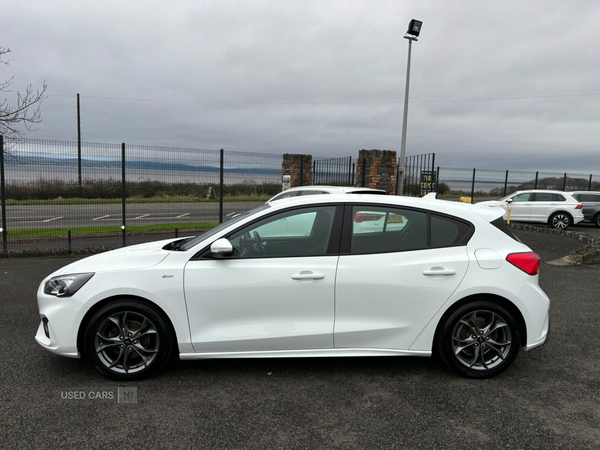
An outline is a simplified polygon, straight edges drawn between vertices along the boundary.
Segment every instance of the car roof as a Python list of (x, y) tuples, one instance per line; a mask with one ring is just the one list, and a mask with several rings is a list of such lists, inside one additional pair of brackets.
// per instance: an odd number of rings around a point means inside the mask
[(431, 211), (463, 218), (469, 220), (468, 216), (475, 215), (489, 222), (505, 214), (505, 210), (499, 207), (488, 207), (444, 200), (439, 200), (425, 199), (418, 197), (399, 196), (368, 194), (357, 196), (350, 196), (343, 194), (331, 194), (333, 195), (315, 196), (306, 196), (292, 197), (276, 202), (269, 204), (276, 210), (298, 205), (342, 203), (384, 205), (413, 208), (426, 209)]
[(567, 192), (559, 190), (538, 189), (530, 189), (526, 190), (523, 190), (514, 192), (513, 194), (526, 193), (555, 193), (566, 194), (570, 194), (573, 192)]
[(341, 192), (346, 193), (361, 191), (385, 192), (384, 190), (365, 187), (343, 186), (317, 185), (312, 185), (310, 186), (296, 186), (288, 189), (284, 192), (290, 191), (305, 190), (329, 190)]

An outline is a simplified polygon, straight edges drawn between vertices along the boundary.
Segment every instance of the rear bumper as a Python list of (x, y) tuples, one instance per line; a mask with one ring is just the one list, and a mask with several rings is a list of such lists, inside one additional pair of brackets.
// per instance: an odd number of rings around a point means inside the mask
[(550, 338), (551, 321), (549, 313), (548, 313), (545, 320), (541, 335), (536, 339), (532, 342), (523, 347), (525, 351), (527, 351), (541, 346), (549, 342)]

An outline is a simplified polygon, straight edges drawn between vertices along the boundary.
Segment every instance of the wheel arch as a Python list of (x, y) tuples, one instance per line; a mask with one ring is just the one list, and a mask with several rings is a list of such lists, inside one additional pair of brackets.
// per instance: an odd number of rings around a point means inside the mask
[(84, 346), (85, 331), (92, 317), (101, 309), (109, 303), (120, 300), (133, 300), (141, 302), (154, 309), (162, 316), (169, 328), (174, 338), (173, 349), (174, 355), (178, 355), (179, 351), (177, 343), (179, 342), (176, 331), (169, 317), (160, 306), (144, 297), (126, 294), (128, 295), (117, 295), (105, 298), (92, 306), (86, 313), (80, 323), (77, 336), (77, 348), (82, 357), (85, 358), (85, 344)]
[[(527, 343), (527, 329), (525, 319), (517, 306), (512, 302), (504, 297), (494, 294), (484, 293), (486, 294), (475, 294), (462, 298), (451, 305), (444, 313), (437, 324), (433, 339), (434, 344), (436, 342), (445, 322), (452, 313), (462, 306), (475, 301), (484, 300), (490, 301), (498, 304), (510, 312), (518, 323), (521, 338), (520, 347)], [(437, 351), (435, 344), (432, 348), (434, 352)]]

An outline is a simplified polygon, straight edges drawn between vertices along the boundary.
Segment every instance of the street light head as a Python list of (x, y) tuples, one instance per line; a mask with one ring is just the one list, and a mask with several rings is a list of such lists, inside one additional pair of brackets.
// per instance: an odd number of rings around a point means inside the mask
[(409, 24), (408, 30), (407, 30), (406, 34), (411, 35), (415, 37), (419, 36), (422, 25), (422, 21), (417, 21), (419, 20), (412, 19)]

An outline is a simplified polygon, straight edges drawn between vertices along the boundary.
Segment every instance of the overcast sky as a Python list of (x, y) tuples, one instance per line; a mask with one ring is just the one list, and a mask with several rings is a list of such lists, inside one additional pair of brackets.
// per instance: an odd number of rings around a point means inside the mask
[[(445, 167), (600, 172), (600, 1), (494, 0), (337, 0), (100, 1), (4, 0), (0, 17), (0, 45), (11, 49), (9, 66), (0, 65), (0, 80), (14, 76), (13, 92), (48, 82), (47, 98), (42, 105), (43, 122), (28, 137), (76, 141), (76, 94), (80, 92), (83, 141), (138, 144), (273, 153), (303, 153), (326, 157), (357, 156), (360, 149), (400, 150), (408, 43), (403, 37), (411, 18), (423, 21), (421, 36), (413, 43), (406, 155), (436, 152), (436, 162)], [(14, 95), (0, 95), (14, 103)]]

